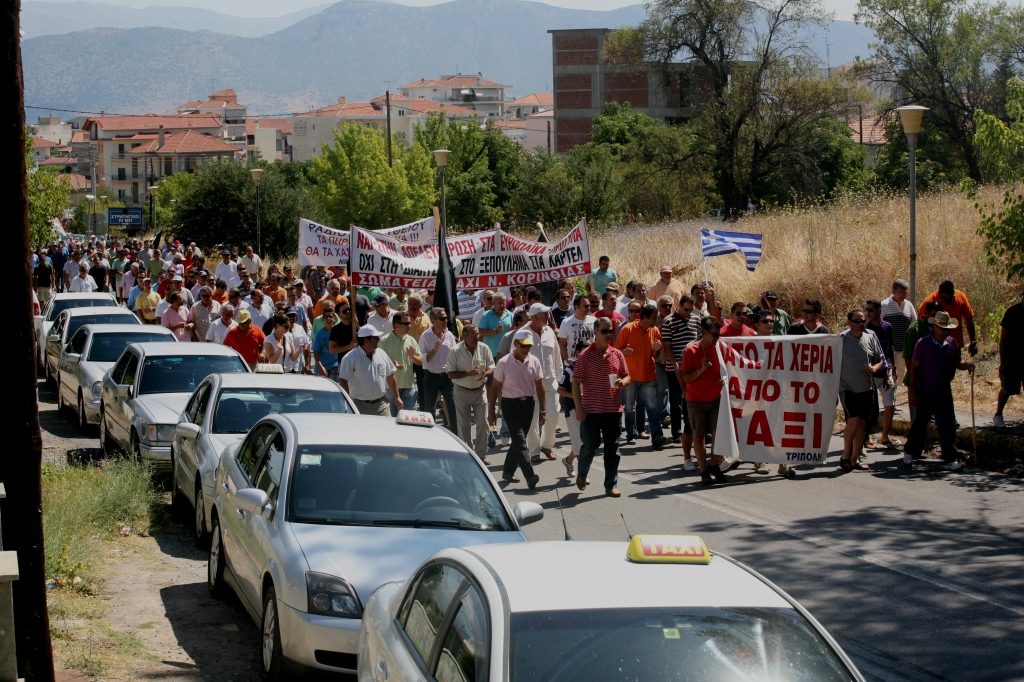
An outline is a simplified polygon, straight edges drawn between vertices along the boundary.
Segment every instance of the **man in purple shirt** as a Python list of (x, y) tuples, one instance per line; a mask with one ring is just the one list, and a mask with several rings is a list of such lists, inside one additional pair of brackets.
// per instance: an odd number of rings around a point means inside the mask
[(944, 311), (938, 311), (927, 320), (931, 328), (931, 335), (921, 338), (915, 346), (910, 367), (909, 400), (910, 406), (916, 406), (916, 411), (906, 443), (903, 458), (904, 464), (911, 465), (914, 458), (921, 455), (924, 451), (928, 421), (934, 416), (941, 446), (942, 459), (946, 462), (947, 469), (954, 471), (961, 469), (963, 465), (955, 444), (956, 423), (954, 414), (951, 382), (957, 369), (974, 372), (974, 362), (962, 362), (960, 346), (948, 332), (957, 327), (958, 321)]

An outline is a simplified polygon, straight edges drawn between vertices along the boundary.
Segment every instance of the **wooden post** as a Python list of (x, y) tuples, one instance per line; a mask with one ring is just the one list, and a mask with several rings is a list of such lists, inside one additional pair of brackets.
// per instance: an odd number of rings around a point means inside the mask
[(12, 583), (18, 580), (19, 576), (17, 554), (12, 551), (0, 552), (0, 682), (12, 682), (18, 679), (12, 591)]

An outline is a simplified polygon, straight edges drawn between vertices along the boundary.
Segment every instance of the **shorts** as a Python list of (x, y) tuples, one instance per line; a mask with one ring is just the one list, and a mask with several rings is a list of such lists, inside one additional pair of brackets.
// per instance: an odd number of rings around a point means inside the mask
[(702, 439), (709, 434), (714, 435), (717, 423), (721, 399), (720, 398), (710, 402), (705, 402), (687, 401), (687, 408), (690, 422), (693, 430), (693, 437), (696, 439)]
[(882, 407), (886, 408), (895, 406), (895, 384), (890, 380), (888, 388), (884, 379), (872, 378), (873, 388), (881, 394)]
[(1024, 368), (1018, 367), (1005, 368), (1003, 372), (1000, 372), (1000, 382), (1001, 390), (1007, 395), (1020, 395), (1022, 391), (1022, 384), (1024, 384)]
[(872, 400), (873, 391), (860, 392), (842, 391), (840, 396), (845, 415), (847, 421), (854, 418), (858, 418), (867, 420), (871, 419), (874, 408)]

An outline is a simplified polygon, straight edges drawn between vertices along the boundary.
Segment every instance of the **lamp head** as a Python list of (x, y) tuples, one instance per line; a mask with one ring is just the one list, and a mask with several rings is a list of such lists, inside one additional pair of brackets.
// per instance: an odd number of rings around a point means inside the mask
[(256, 167), (251, 169), (250, 168), (250, 172), (252, 179), (255, 184), (260, 184), (261, 180), (264, 169)]
[(432, 152), (436, 165), (440, 170), (446, 167), (450, 151), (446, 149), (439, 149)]
[(903, 129), (905, 134), (917, 134), (921, 132), (923, 115), (929, 108), (918, 105), (907, 105), (896, 109), (899, 113)]

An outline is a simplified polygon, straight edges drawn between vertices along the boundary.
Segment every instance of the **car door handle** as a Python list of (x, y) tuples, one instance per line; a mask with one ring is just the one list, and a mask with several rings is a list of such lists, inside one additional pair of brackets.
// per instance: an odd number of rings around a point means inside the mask
[(388, 675), (388, 669), (386, 664), (383, 660), (379, 660), (376, 666), (376, 669), (381, 679), (387, 679)]
[(245, 519), (245, 513), (244, 511), (240, 509), (236, 509), (235, 512), (237, 516), (241, 519)]
[(222, 485), (223, 490), (228, 491), (229, 491), (229, 485), (227, 482), (223, 482)]

